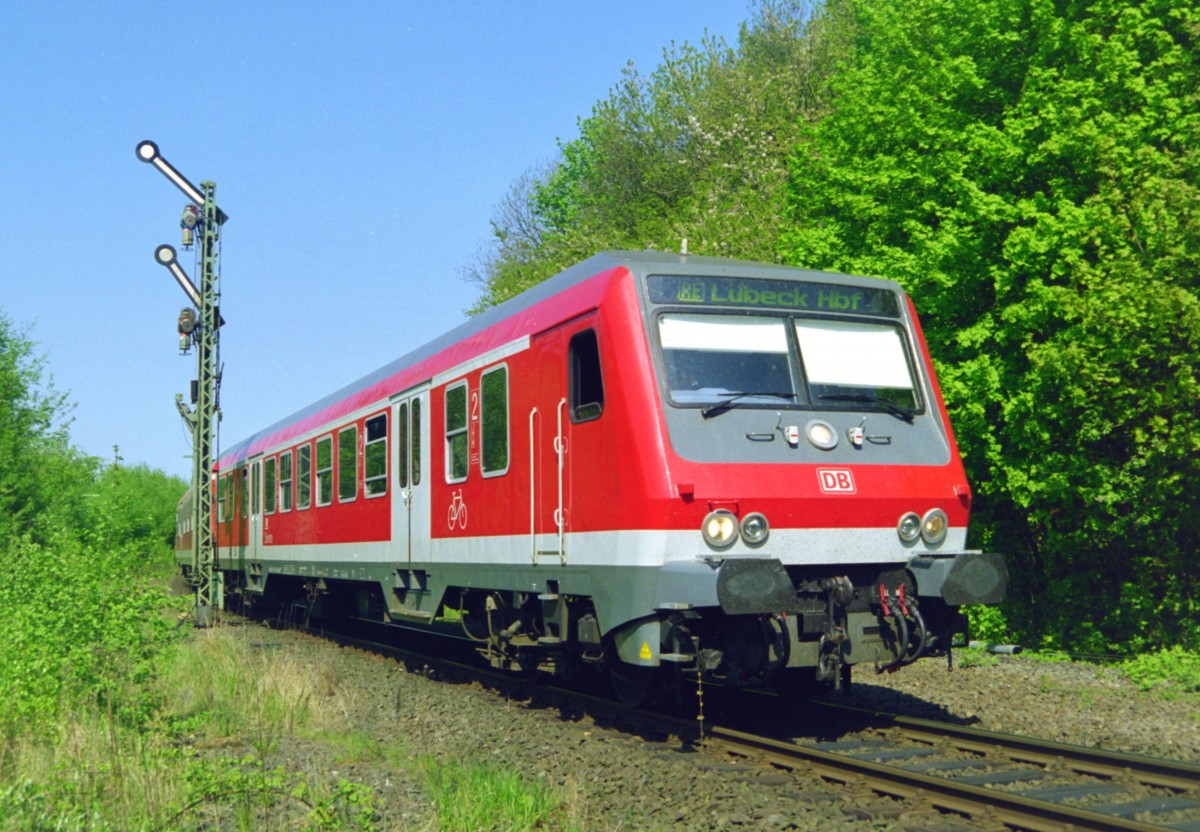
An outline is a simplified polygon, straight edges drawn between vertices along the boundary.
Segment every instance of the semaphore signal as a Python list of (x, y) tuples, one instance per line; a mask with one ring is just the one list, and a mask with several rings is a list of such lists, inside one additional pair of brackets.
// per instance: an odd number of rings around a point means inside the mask
[(194, 622), (197, 627), (209, 627), (213, 606), (221, 608), (223, 599), (222, 574), (218, 568), (213, 532), (212, 467), (216, 453), (220, 379), (219, 330), (224, 321), (219, 312), (220, 290), (219, 252), (220, 228), (229, 217), (215, 204), (215, 182), (203, 181), (196, 187), (165, 159), (153, 141), (143, 141), (136, 146), (136, 154), (139, 159), (154, 166), (191, 201), (184, 209), (180, 224), (184, 249), (190, 248), (199, 232), (200, 246), (197, 256), (200, 267), (199, 286), (193, 282), (178, 263), (175, 248), (164, 244), (155, 249), (154, 260), (167, 269), (196, 309), (185, 308), (180, 314), (178, 326), (181, 353), (186, 354), (191, 344), (197, 348), (197, 377), (192, 386), (191, 407), (184, 403), (182, 394), (176, 396), (177, 408), (193, 434), (193, 538), (193, 561), (190, 576), (196, 595)]

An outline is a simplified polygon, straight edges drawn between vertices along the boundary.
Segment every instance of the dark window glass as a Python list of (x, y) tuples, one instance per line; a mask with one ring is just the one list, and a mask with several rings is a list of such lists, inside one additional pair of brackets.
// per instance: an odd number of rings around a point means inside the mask
[(381, 414), (367, 420), (365, 424), (366, 434), (366, 443), (364, 453), (364, 490), (367, 496), (377, 496), (385, 494), (387, 490), (387, 414)]
[(261, 500), (261, 491), (260, 487), (261, 471), (261, 462), (256, 462), (252, 465), (251, 474), (251, 510), (252, 514), (257, 516), (260, 512)]
[(292, 486), (292, 455), (290, 451), (280, 455), (279, 472), (279, 511), (284, 512), (291, 510)]
[(356, 425), (338, 432), (338, 496), (340, 502), (350, 501), (356, 498), (358, 473), (357, 458), (357, 442), (358, 430)]
[(409, 475), (408, 461), (409, 441), (409, 417), (408, 402), (400, 404), (398, 411), (397, 440), (397, 465), (399, 486), (403, 489), (408, 487)]
[(452, 482), (460, 482), (467, 478), (468, 464), (467, 385), (463, 383), (446, 390), (446, 432), (447, 454), (447, 481)]
[(508, 408), (508, 396), (507, 367), (501, 367), (483, 374), (481, 382), (482, 408), (482, 433), (481, 466), (484, 474), (500, 474), (507, 471), (509, 459)]
[(276, 478), (277, 464), (276, 458), (272, 458), (265, 461), (265, 514), (272, 514), (276, 511), (277, 491), (277, 480)]
[(569, 347), (570, 396), (569, 405), (572, 421), (579, 422), (595, 419), (602, 415), (604, 404), (604, 395), (597, 338), (594, 330), (589, 329), (573, 335)]
[(307, 509), (311, 502), (311, 446), (306, 444), (297, 449), (297, 479), (296, 483), (297, 493), (297, 509)]
[(419, 485), (421, 481), (421, 403), (420, 399), (413, 399), (412, 404), (412, 418), (411, 441), (412, 448), (411, 465), (412, 472), (411, 477), (413, 486)]
[(317, 500), (318, 506), (326, 506), (332, 502), (333, 484), (332, 438), (328, 436), (317, 441), (316, 452)]

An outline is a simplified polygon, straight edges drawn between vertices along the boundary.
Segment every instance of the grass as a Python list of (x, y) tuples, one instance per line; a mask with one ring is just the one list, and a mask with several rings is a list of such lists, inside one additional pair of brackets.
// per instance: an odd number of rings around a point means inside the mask
[(1123, 662), (1119, 666), (1122, 672), (1143, 690), (1153, 690), (1161, 694), (1169, 696), (1200, 693), (1200, 653), (1194, 653), (1176, 647), (1152, 653), (1141, 655)]
[(530, 784), (516, 774), (493, 765), (475, 762), (442, 761), (425, 757), (424, 766), (427, 784), (437, 808), (437, 832), (458, 832), (462, 830), (494, 830), (506, 832), (524, 832), (552, 828), (567, 828), (554, 823), (560, 812), (560, 803), (551, 790), (537, 783)]
[(209, 742), (219, 742), (222, 738), (248, 741), (262, 757), (272, 751), (278, 738), (312, 730), (337, 730), (344, 722), (347, 704), (339, 695), (337, 668), (331, 663), (314, 668), (305, 665), (293, 651), (281, 649), (278, 644), (264, 643), (258, 634), (250, 638), (235, 628), (216, 628), (197, 632), (194, 638), (182, 646), (165, 672), (162, 688), (164, 712), (171, 722), (202, 727)]
[[(339, 829), (322, 820), (353, 795), (342, 786), (315, 786), (300, 775), (272, 769), (266, 762), (281, 740), (308, 731), (333, 731), (344, 719), (344, 703), (338, 698), (331, 669), (305, 667), (293, 653), (255, 649), (233, 629), (217, 628), (197, 632), (169, 655), (149, 689), (138, 692), (155, 703), (154, 714), (146, 724), (131, 726), (112, 711), (77, 703), (46, 731), (8, 737), (4, 743), (4, 766), (0, 773), (0, 832), (23, 830), (134, 830), (187, 829), (232, 816), (238, 829)], [(307, 824), (271, 824), (269, 810), (275, 803), (299, 800)], [(231, 748), (244, 752), (248, 748), (254, 753), (230, 756)]]
[(219, 627), (194, 632), (160, 663), (157, 678), (136, 694), (154, 703), (152, 717), (139, 725), (126, 724), (111, 708), (80, 706), (68, 710), (50, 730), (0, 736), (0, 832), (148, 832), (218, 828), (265, 832), (289, 830), (379, 832), (396, 828), (385, 824), (379, 797), (367, 784), (334, 778), (318, 762), (281, 765), (289, 748), (318, 746), (339, 763), (382, 769), (424, 785), (437, 814), (416, 832), (493, 830), (580, 829), (579, 812), (568, 795), (499, 768), (454, 758), (450, 748), (443, 759), (413, 754), (400, 743), (382, 743), (348, 723), (350, 703), (333, 660), (315, 666), (255, 628)]
[(999, 663), (1000, 657), (983, 649), (966, 647), (959, 647), (954, 650), (954, 661), (957, 666), (964, 669), (973, 667), (992, 666)]

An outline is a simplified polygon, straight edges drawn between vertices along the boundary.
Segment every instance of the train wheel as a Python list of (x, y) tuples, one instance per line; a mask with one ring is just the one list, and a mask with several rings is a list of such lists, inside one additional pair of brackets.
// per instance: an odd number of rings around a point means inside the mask
[(662, 683), (661, 668), (630, 665), (614, 661), (609, 668), (609, 674), (615, 694), (620, 702), (629, 707), (639, 707), (651, 700), (661, 689)]

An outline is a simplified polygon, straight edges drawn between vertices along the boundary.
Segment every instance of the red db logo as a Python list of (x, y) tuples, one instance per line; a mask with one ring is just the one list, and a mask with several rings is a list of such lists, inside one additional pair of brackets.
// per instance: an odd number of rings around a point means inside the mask
[(817, 472), (821, 491), (827, 493), (853, 494), (856, 490), (852, 474), (849, 469), (837, 469), (819, 468)]

